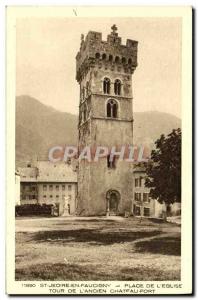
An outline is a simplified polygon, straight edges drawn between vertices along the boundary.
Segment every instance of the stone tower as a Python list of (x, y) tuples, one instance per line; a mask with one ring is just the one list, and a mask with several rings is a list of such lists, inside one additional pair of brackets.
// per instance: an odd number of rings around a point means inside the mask
[[(76, 57), (76, 78), (80, 86), (79, 121), (78, 127), (79, 135), (79, 148), (81, 149), (87, 146), (91, 146), (93, 150), (95, 146), (114, 147), (118, 152), (122, 145), (132, 145), (133, 137), (132, 85), (132, 75), (137, 66), (137, 50), (138, 42), (127, 38), (126, 45), (122, 45), (120, 36), (118, 36), (116, 24), (111, 27), (112, 31), (107, 37), (107, 41), (103, 41), (101, 32), (88, 31), (86, 38), (82, 35), (80, 49)], [(98, 162), (90, 162), (83, 160), (79, 163), (78, 178), (78, 189), (77, 212), (80, 215), (121, 215), (127, 212), (132, 212), (132, 167), (129, 162), (119, 160), (114, 158), (111, 162), (109, 154), (107, 157), (100, 158)]]

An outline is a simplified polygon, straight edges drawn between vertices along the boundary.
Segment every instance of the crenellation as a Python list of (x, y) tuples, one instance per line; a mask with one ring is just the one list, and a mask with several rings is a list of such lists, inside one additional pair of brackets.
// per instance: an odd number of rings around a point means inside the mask
[(90, 31), (87, 35), (85, 41), (81, 39), (81, 46), (79, 51), (76, 57), (76, 67), (77, 71), (76, 76), (77, 81), (80, 82), (82, 79), (88, 72), (91, 68), (96, 66), (96, 65), (100, 68), (104, 68), (105, 70), (115, 68), (120, 72), (121, 71), (132, 74), (137, 66), (137, 54), (138, 42), (127, 38), (126, 45), (122, 45), (122, 41), (117, 32), (113, 32), (107, 36), (107, 41), (102, 41), (102, 34), (99, 32)]

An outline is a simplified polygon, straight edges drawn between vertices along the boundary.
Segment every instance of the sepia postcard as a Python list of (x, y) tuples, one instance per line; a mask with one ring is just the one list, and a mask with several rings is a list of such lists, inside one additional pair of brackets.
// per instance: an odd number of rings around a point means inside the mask
[(51, 6), (23, 7), (8, 6), (6, 23), (7, 37), (6, 45), (7, 57), (7, 213), (6, 240), (6, 293), (10, 295), (172, 295), (193, 294), (192, 253), (192, 7), (138, 7), (134, 6), (80, 7)]

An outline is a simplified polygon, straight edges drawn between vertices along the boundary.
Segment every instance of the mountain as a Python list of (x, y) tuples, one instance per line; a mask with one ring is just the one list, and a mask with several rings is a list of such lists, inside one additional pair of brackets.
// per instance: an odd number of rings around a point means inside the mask
[(26, 161), (37, 158), (42, 159), (47, 158), (48, 151), (52, 146), (59, 145), (77, 145), (77, 116), (67, 113), (58, 111), (50, 107), (43, 104), (37, 100), (29, 96), (20, 96), (16, 98), (16, 157), (17, 165), (20, 165), (22, 161)]
[(167, 135), (168, 134), (174, 129), (181, 128), (181, 120), (175, 116), (170, 114), (156, 111), (149, 111), (145, 112), (134, 112), (134, 143), (139, 145), (140, 144), (144, 144), (153, 145), (157, 138), (159, 138), (161, 134)]
[[(37, 100), (29, 96), (16, 96), (16, 166), (23, 165), (23, 163), (37, 158), (42, 159), (47, 159), (48, 150), (55, 145), (77, 145), (77, 128), (78, 116), (65, 112), (61, 112), (43, 104)], [(152, 146), (154, 142), (162, 133), (167, 134), (171, 132), (175, 128), (181, 127), (181, 120), (170, 114), (159, 112), (136, 112), (134, 115), (134, 144), (146, 144)]]

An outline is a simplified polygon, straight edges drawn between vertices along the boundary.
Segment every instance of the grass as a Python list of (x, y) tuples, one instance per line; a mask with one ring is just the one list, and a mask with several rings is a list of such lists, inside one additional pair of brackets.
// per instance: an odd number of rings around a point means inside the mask
[(59, 263), (55, 264), (44, 264), (34, 265), (30, 268), (24, 268), (16, 270), (16, 280), (20, 280), (23, 278), (27, 278), (32, 281), (39, 280), (49, 280), (62, 281), (60, 280), (71, 281), (86, 280), (90, 281), (101, 280), (106, 281), (104, 280), (130, 281), (134, 281), (151, 280), (144, 277), (150, 278), (152, 275), (152, 280), (159, 280), (159, 278), (163, 277), (167, 280), (178, 280), (178, 272), (176, 271), (170, 273), (166, 271), (152, 268), (148, 269), (147, 267), (143, 267), (139, 268), (135, 267), (127, 268), (123, 268), (116, 270), (111, 274), (109, 272), (105, 272), (99, 269), (99, 273), (95, 267), (87, 265), (82, 266), (75, 264), (70, 264), (66, 265), (64, 264)]
[(136, 218), (121, 219), (87, 218), (71, 219), (67, 218), (35, 219), (21, 218), (16, 220), (16, 280), (146, 280), (180, 280), (180, 256), (181, 252), (180, 237), (180, 226), (159, 221), (146, 219), (140, 220)]
[(180, 237), (166, 237), (166, 239), (160, 238), (156, 238), (149, 241), (147, 241), (137, 242), (135, 246), (137, 251), (141, 253), (148, 253), (161, 254), (168, 255), (181, 256), (181, 241)]
[(79, 243), (86, 243), (90, 245), (109, 245), (119, 243), (131, 242), (137, 239), (154, 236), (160, 233), (160, 231), (140, 232), (131, 232), (130, 230), (126, 230), (121, 232), (107, 232), (99, 230), (91, 229), (77, 229), (77, 230), (43, 231), (38, 232), (37, 234), (33, 235), (32, 240), (36, 242), (43, 243), (47, 242), (58, 244)]

